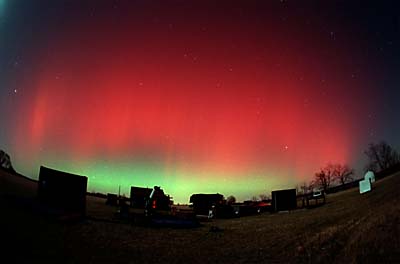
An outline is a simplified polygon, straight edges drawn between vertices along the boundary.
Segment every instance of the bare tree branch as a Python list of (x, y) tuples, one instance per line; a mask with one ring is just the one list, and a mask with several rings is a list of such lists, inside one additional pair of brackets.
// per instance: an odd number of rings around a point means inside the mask
[(354, 179), (352, 177), (354, 174), (354, 170), (348, 167), (348, 165), (336, 164), (332, 166), (334, 166), (334, 173), (333, 175), (335, 180), (339, 181), (339, 183), (343, 185), (344, 184)]
[(400, 157), (398, 152), (385, 142), (381, 140), (381, 142), (377, 144), (373, 143), (370, 143), (367, 150), (364, 152), (369, 160), (365, 170), (371, 170), (376, 172), (384, 170), (389, 168), (399, 163), (400, 163)]

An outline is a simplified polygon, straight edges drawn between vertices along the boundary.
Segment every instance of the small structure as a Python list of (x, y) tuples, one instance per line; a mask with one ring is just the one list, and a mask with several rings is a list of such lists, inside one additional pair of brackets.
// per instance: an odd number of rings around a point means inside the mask
[(364, 177), (364, 180), (359, 181), (359, 190), (360, 194), (362, 194), (368, 192), (372, 190), (372, 183), (376, 182), (375, 181), (375, 176), (374, 172), (370, 171), (367, 171)]
[(86, 203), (87, 181), (87, 176), (81, 176), (48, 168), (41, 166), (40, 169), (38, 185), (38, 198), (40, 202), (48, 207), (54, 213), (61, 216), (84, 217), (86, 214)]
[(248, 200), (241, 203), (234, 203), (230, 206), (233, 206), (234, 216), (240, 217), (238, 216), (245, 216), (263, 213), (264, 212), (271, 211), (271, 200), (266, 200), (258, 201)]
[(369, 180), (371, 182), (369, 183), (374, 183), (375, 181), (375, 176), (374, 172), (370, 171), (367, 171), (364, 177), (365, 180)]
[[(307, 208), (316, 207), (320, 205), (322, 205), (326, 203), (326, 199), (324, 190), (318, 189), (313, 189), (313, 191), (309, 193), (301, 194), (297, 195), (297, 199), (300, 200), (301, 200), (301, 208)], [(314, 201), (313, 204), (311, 203), (310, 202), (310, 201)]]
[[(218, 193), (216, 194), (195, 194), (191, 195), (190, 199), (190, 203), (194, 204), (193, 205), (193, 210), (196, 215), (206, 215), (210, 216), (210, 212), (212, 215), (211, 219), (215, 214), (215, 207), (222, 204), (223, 202), (223, 195), (222, 195)], [(212, 212), (209, 211), (211, 210)]]
[(146, 202), (146, 210), (159, 210), (170, 211), (172, 203), (171, 198), (170, 196), (165, 194), (163, 190), (158, 186), (154, 186)]
[(271, 195), (272, 197), (272, 207), (273, 211), (277, 212), (278, 211), (287, 211), (296, 209), (297, 207), (296, 189), (287, 189), (285, 190), (280, 190), (272, 191)]
[(130, 203), (131, 207), (141, 209), (145, 209), (146, 203), (146, 202), (150, 196), (152, 190), (151, 188), (147, 188), (131, 186), (130, 199)]
[(118, 195), (116, 194), (108, 193), (107, 196), (106, 204), (112, 206), (117, 206), (118, 204)]
[(370, 179), (365, 179), (361, 181), (359, 181), (359, 190), (360, 194), (361, 194), (371, 191), (371, 184)]

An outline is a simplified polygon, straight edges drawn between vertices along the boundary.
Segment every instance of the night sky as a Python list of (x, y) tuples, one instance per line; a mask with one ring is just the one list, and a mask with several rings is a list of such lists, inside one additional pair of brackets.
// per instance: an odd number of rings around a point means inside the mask
[(400, 9), (398, 1), (184, 1), (54, 1), (0, 0), (0, 148), (9, 153), (16, 170), (37, 180), (40, 165), (89, 176), (88, 191), (117, 193), (120, 184), (122, 192), (128, 195), (130, 185), (149, 187), (159, 185), (177, 201), (187, 203), (191, 194), (217, 192), (243, 200), (279, 188), (293, 187), (298, 183), (311, 180), (315, 172), (329, 162), (347, 163), (356, 170), (356, 177), (362, 175), (366, 161), (363, 152), (369, 143), (385, 140), (399, 150), (400, 50)]

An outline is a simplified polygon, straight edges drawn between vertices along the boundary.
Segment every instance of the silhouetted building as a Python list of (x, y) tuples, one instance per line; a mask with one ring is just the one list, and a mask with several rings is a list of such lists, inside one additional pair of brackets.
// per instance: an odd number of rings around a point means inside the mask
[(130, 197), (130, 203), (133, 208), (145, 209), (146, 203), (146, 202), (149, 198), (152, 191), (152, 189), (150, 188), (136, 187), (132, 186), (131, 188)]
[(242, 203), (236, 203), (232, 205), (234, 212), (235, 216), (243, 216), (257, 214), (271, 210), (271, 201), (267, 200), (263, 201), (245, 201)]
[(158, 186), (154, 186), (154, 187), (149, 197), (147, 206), (153, 208), (151, 209), (166, 210), (170, 210), (171, 203), (171, 199), (170, 196), (165, 194), (163, 190)]
[(107, 196), (106, 204), (109, 205), (113, 206), (117, 206), (118, 204), (118, 195), (116, 194), (108, 193)]
[(165, 194), (163, 190), (158, 186), (154, 186), (154, 187), (151, 192), (151, 193), (146, 201), (145, 210), (145, 215), (148, 216), (154, 216), (158, 214), (162, 211), (166, 211), (170, 212), (172, 203), (170, 196)]
[(297, 202), (298, 208), (310, 208), (320, 206), (326, 203), (326, 197), (325, 192), (324, 190), (316, 189), (311, 192), (307, 193), (298, 194), (296, 197), (297, 197)]
[(190, 201), (193, 205), (193, 210), (196, 215), (209, 215), (209, 211), (213, 209), (213, 206), (221, 205), (223, 202), (223, 195), (216, 193), (218, 194), (194, 194), (190, 197)]
[(58, 214), (64, 215), (85, 216), (86, 214), (86, 203), (87, 181), (87, 177), (63, 172), (41, 166), (40, 169), (38, 185), (38, 200), (49, 208)]
[(272, 191), (271, 196), (272, 194), (272, 207), (273, 211), (282, 211), (293, 210), (297, 208), (297, 206), (296, 189), (288, 189), (284, 190), (280, 190)]

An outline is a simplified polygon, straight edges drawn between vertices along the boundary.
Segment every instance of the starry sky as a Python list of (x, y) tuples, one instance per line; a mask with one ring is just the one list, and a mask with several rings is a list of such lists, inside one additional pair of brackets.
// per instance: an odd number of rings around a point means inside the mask
[(247, 1), (143, 1), (106, 0), (102, 1), (42, 1), (0, 0), (0, 147), (10, 154), (15, 170), (37, 180), (40, 164), (90, 177), (88, 191), (117, 193), (119, 185), (127, 196), (131, 185), (150, 187), (158, 184), (178, 202), (187, 203), (191, 194), (217, 192), (244, 200), (275, 189), (293, 187), (298, 183), (311, 180), (315, 172), (329, 162), (345, 163), (356, 169), (357, 176), (361, 176), (366, 161), (363, 152), (369, 143), (385, 140), (399, 150), (400, 145), (398, 120), (400, 92), (400, 8), (397, 1), (298, 1), (291, 0)]

